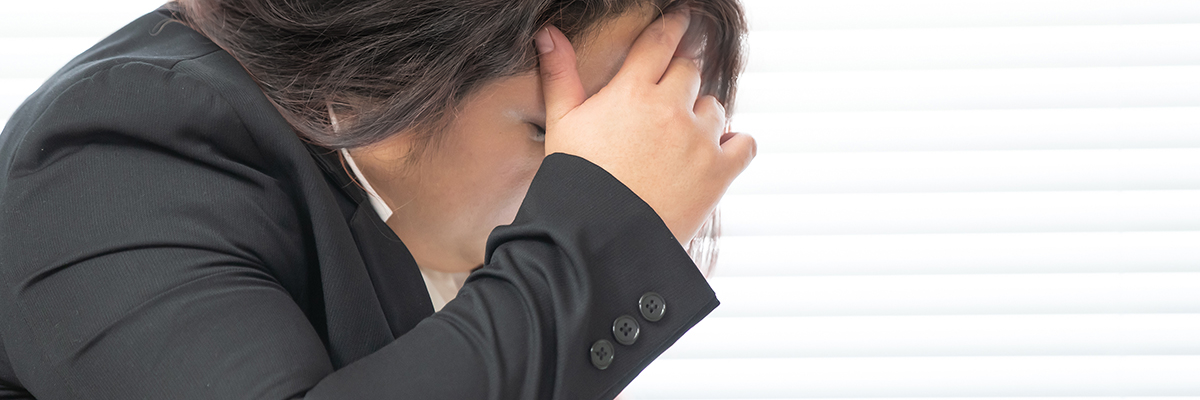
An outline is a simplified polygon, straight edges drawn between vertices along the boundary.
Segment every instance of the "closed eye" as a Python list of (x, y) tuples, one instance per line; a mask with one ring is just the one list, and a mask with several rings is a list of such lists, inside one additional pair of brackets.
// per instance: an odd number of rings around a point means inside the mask
[(536, 124), (530, 123), (530, 125), (535, 129), (531, 133), (530, 139), (538, 142), (544, 142), (546, 133), (545, 128), (541, 126)]

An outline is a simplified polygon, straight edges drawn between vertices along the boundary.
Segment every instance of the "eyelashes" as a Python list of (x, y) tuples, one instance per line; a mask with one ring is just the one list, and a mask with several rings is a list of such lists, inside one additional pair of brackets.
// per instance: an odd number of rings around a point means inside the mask
[(545, 128), (541, 126), (536, 124), (530, 123), (530, 125), (534, 128), (530, 135), (530, 139), (537, 142), (544, 142), (546, 133)]

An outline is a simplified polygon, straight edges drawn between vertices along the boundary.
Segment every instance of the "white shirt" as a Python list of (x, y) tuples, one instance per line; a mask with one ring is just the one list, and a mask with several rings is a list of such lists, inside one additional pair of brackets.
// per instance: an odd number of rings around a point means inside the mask
[[(448, 302), (454, 298), (470, 272), (452, 273), (439, 271), (423, 268), (418, 265), (423, 279), (429, 293), (435, 312), (441, 310)], [(376, 192), (361, 172), (347, 150), (342, 148), (341, 152), (348, 165), (369, 196), (369, 200), (372, 206), (381, 219), (386, 222), (391, 216), (393, 212)]]

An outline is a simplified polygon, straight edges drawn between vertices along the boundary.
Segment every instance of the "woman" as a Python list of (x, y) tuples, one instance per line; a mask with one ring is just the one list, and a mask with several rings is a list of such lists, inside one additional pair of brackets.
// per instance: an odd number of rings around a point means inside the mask
[(644, 367), (718, 304), (684, 249), (730, 182), (754, 156), (753, 139), (723, 132), (745, 24), (734, 0), (683, 1), (655, 0), (529, 1), (457, 0), (332, 2), (195, 0), (180, 2), (140, 18), (72, 61), (24, 103), (0, 134), (0, 290), (0, 398), (612, 398)]

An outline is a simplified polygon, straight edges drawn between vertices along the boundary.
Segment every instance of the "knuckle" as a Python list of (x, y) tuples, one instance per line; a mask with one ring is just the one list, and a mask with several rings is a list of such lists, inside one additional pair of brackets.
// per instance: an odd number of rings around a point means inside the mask
[(676, 69), (680, 69), (694, 75), (699, 75), (700, 71), (699, 67), (695, 61), (689, 58), (681, 57), (674, 57), (671, 61), (671, 67)]
[(739, 173), (747, 169), (757, 154), (757, 143), (753, 137), (739, 133), (740, 138), (745, 141), (745, 149), (743, 154), (736, 158), (736, 172)]
[(691, 117), (688, 111), (681, 107), (674, 106), (667, 102), (658, 102), (656, 107), (654, 107), (654, 113), (660, 116), (665, 121), (683, 121), (690, 120)]
[(702, 115), (706, 117), (715, 119), (723, 123), (726, 117), (726, 110), (719, 100), (717, 100), (715, 96), (709, 95), (702, 95), (697, 101), (697, 114)]
[(669, 107), (667, 112), (670, 118), (676, 120), (685, 121), (689, 121), (693, 119), (693, 113), (683, 107)]
[(726, 114), (726, 110), (722, 102), (712, 95), (704, 95), (703, 97), (706, 101), (710, 103), (715, 113), (719, 115), (723, 120)]
[(650, 98), (651, 92), (640, 85), (627, 84), (624, 82), (619, 82), (605, 87), (600, 91), (609, 93), (615, 97), (620, 98), (629, 99), (633, 101), (640, 102), (646, 101), (646, 99)]
[(560, 80), (566, 77), (567, 73), (561, 69), (557, 69), (550, 67), (543, 66), (540, 71), (542, 76), (543, 80), (552, 82)]

